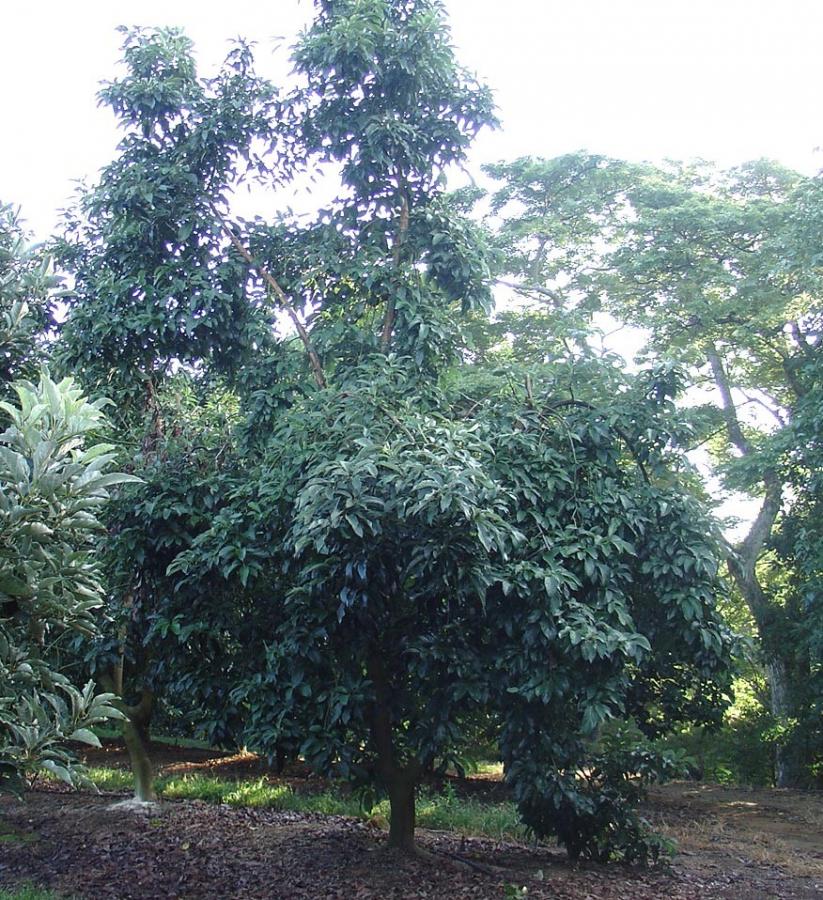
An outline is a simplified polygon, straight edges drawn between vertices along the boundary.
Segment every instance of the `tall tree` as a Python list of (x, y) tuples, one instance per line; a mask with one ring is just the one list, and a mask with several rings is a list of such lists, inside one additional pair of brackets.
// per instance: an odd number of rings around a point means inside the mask
[[(261, 666), (239, 672), (232, 700), (247, 713), (245, 737), (258, 750), (298, 747), (311, 763), (382, 790), (391, 798), (390, 845), (413, 847), (415, 789), (423, 769), (453, 762), (481, 714), (495, 720), (508, 776), (526, 822), (538, 835), (558, 835), (572, 854), (633, 859), (656, 852), (631, 807), (637, 774), (652, 768), (643, 754), (598, 755), (591, 742), (607, 719), (629, 714), (651, 733), (681, 720), (717, 718), (728, 679), (728, 639), (714, 608), (718, 568), (711, 529), (682, 487), (670, 420), (672, 384), (666, 373), (622, 380), (613, 364), (566, 354), (537, 366), (485, 372), (472, 390), (464, 389), (465, 324), (491, 307), (488, 238), (443, 187), (447, 168), (461, 164), (474, 134), (494, 121), (491, 97), (454, 59), (442, 3), (437, 0), (321, 0), (293, 55), (301, 85), (280, 103), (251, 74), (249, 55), (241, 47), (215, 82), (197, 80), (187, 42), (176, 32), (131, 33), (125, 46), (129, 75), (103, 91), (128, 127), (121, 155), (84, 202), (80, 221), (63, 249), (78, 286), (63, 337), (63, 357), (91, 379), (118, 384), (120, 411), (138, 425), (137, 438), (152, 485), (162, 488), (168, 432), (160, 403), (171, 372), (226, 374), (246, 420), (236, 434), (243, 461), (232, 469), (209, 522), (187, 499), (210, 497), (208, 486), (194, 478), (183, 505), (173, 488), (136, 499), (135, 512), (182, 510), (172, 524), (188, 547), (153, 584), (172, 577), (187, 597), (219, 572), (222, 598), (250, 600)], [(314, 220), (232, 222), (227, 194), (240, 158), (255, 136), (268, 143), (272, 182), (300, 167), (319, 168), (340, 179), (340, 198)], [(152, 632), (188, 629), (164, 600)], [(159, 554), (164, 563), (176, 545), (170, 535)], [(130, 618), (135, 601), (123, 587)]]
[[(536, 235), (549, 235), (547, 248), (541, 250), (540, 276), (561, 293), (561, 309), (569, 302), (588, 312), (605, 308), (619, 320), (648, 330), (648, 356), (672, 359), (689, 368), (691, 387), (706, 401), (693, 412), (699, 431), (694, 443), (708, 442), (715, 472), (725, 487), (758, 498), (760, 507), (745, 537), (727, 552), (728, 571), (755, 621), (769, 686), (771, 711), (787, 736), (777, 747), (776, 780), (780, 786), (798, 785), (808, 778), (809, 754), (800, 752), (817, 704), (808, 691), (812, 671), (819, 672), (820, 658), (809, 653), (808, 634), (814, 628), (807, 604), (790, 601), (771, 571), (775, 536), (783, 514), (807, 501), (789, 489), (797, 471), (795, 460), (808, 438), (808, 415), (803, 426), (797, 412), (816, 402), (820, 269), (814, 248), (819, 235), (818, 183), (764, 161), (722, 173), (705, 164), (657, 169), (582, 156), (549, 161), (526, 160), (491, 170), (508, 182), (498, 195), (499, 205), (515, 197), (526, 203), (526, 213), (517, 212), (504, 230), (537, 266)], [(559, 190), (564, 204), (541, 206), (537, 199)], [(589, 223), (605, 224), (593, 242)]]
[[(247, 261), (225, 251), (230, 240), (215, 210), (245, 173), (266, 168), (255, 152), (254, 138), (271, 138), (276, 99), (272, 87), (254, 74), (250, 47), (238, 42), (215, 78), (198, 78), (190, 41), (177, 30), (126, 30), (124, 48), (125, 76), (104, 86), (99, 99), (112, 109), (125, 133), (117, 159), (105, 168), (98, 184), (82, 193), (57, 250), (61, 263), (75, 278), (58, 350), (59, 363), (68, 371), (76, 372), (88, 389), (107, 391), (114, 399), (120, 439), (134, 450), (136, 472), (147, 469), (147, 483), (132, 496), (135, 504), (170, 510), (180, 501), (172, 484), (165, 498), (150, 495), (160, 487), (155, 476), (159, 456), (168, 455), (167, 431), (178, 432), (185, 423), (165, 420), (162, 396), (169, 378), (182, 369), (193, 378), (236, 373), (245, 358), (269, 341), (271, 312), (265, 297), (249, 283)], [(150, 800), (154, 795), (147, 744), (155, 691), (146, 638), (169, 590), (161, 562), (165, 553), (129, 554), (134, 533), (126, 528), (110, 544), (109, 559), (118, 561), (110, 575), (118, 589), (120, 659), (110, 671), (110, 685), (134, 701), (124, 707), (128, 715), (125, 728), (133, 765), (137, 799)], [(178, 535), (178, 550), (186, 547), (186, 529)], [(130, 660), (131, 678), (123, 679), (124, 666)], [(187, 533), (198, 526), (190, 517)]]
[(303, 378), (288, 400), (276, 385), (277, 410), (264, 418), (249, 461), (259, 461), (205, 534), (171, 566), (196, 578), (224, 570), (224, 558), (245, 551), (251, 578), (268, 577), (271, 594), (266, 666), (234, 693), (249, 709), (248, 744), (266, 751), (282, 740), (296, 741), (309, 762), (385, 791), (391, 800), (390, 845), (413, 847), (415, 790), (423, 769), (455, 760), (479, 712), (495, 717), (508, 774), (527, 822), (538, 834), (559, 836), (573, 854), (635, 858), (651, 851), (627, 803), (638, 758), (609, 767), (593, 759), (590, 739), (606, 719), (629, 712), (651, 728), (656, 698), (660, 722), (716, 717), (728, 673), (728, 641), (713, 607), (717, 568), (710, 530), (680, 488), (666, 444), (666, 386), (622, 383), (612, 365), (590, 365), (590, 398), (583, 400), (572, 359), (532, 373), (488, 374), (478, 396), (443, 392), (462, 356), (464, 314), (484, 312), (491, 302), (487, 238), (443, 191), (443, 171), (462, 160), (473, 133), (492, 121), (490, 97), (454, 61), (441, 4), (432, 0), (326, 0), (296, 49), (294, 61), (305, 82), (292, 101), (306, 159), (334, 164), (343, 184), (340, 199), (315, 222), (256, 223), (233, 241), (293, 324), (304, 354)]

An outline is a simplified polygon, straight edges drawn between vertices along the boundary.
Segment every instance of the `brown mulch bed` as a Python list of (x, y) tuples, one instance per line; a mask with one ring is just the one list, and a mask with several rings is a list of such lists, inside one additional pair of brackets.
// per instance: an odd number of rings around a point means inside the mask
[[(634, 873), (602, 867), (570, 868), (559, 854), (531, 847), (422, 831), (420, 835), (422, 858), (405, 858), (384, 849), (384, 833), (355, 819), (216, 806), (196, 801), (164, 803), (159, 814), (112, 809), (112, 798), (35, 790), (24, 804), (3, 800), (0, 809), (5, 834), (23, 839), (0, 841), (0, 882), (15, 883), (27, 878), (57, 891), (85, 898), (222, 898), (347, 898), (489, 898), (506, 896), (506, 885), (528, 886), (528, 898), (667, 898), (683, 900), (708, 896), (709, 883), (660, 872)], [(481, 872), (454, 856), (482, 867)]]
[[(311, 898), (432, 898), (436, 900), (517, 896), (573, 900), (696, 900), (702, 898), (810, 900), (823, 897), (823, 799), (819, 794), (779, 791), (754, 791), (678, 783), (654, 792), (645, 812), (660, 831), (678, 839), (680, 850), (671, 867), (645, 871), (585, 864), (573, 867), (559, 850), (419, 829), (420, 856), (410, 858), (385, 850), (385, 834), (372, 824), (345, 817), (237, 808), (194, 801), (164, 802), (157, 811), (143, 812), (111, 808), (122, 797), (70, 793), (51, 785), (31, 792), (23, 804), (10, 798), (0, 799), (0, 885), (30, 881), (71, 898), (159, 898), (288, 898), (292, 900)], [(228, 778), (273, 776), (262, 761), (249, 754), (227, 754), (157, 745), (154, 759), (162, 773), (199, 772)], [(92, 765), (124, 765), (123, 749), (110, 744), (88, 758)], [(468, 779), (467, 794), (497, 796), (502, 787), (486, 779)], [(311, 790), (314, 782), (300, 766), (290, 768), (284, 781)]]

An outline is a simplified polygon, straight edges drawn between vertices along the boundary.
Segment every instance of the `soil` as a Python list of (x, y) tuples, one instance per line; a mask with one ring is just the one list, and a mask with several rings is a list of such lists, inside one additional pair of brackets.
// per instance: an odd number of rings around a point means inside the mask
[[(658, 830), (678, 840), (679, 851), (670, 866), (645, 871), (616, 866), (572, 865), (558, 849), (418, 829), (419, 856), (407, 857), (385, 849), (385, 833), (373, 824), (347, 817), (238, 808), (195, 801), (166, 801), (154, 809), (136, 811), (111, 808), (123, 796), (71, 793), (51, 784), (30, 792), (23, 803), (6, 797), (0, 803), (0, 885), (29, 881), (72, 898), (164, 898), (288, 898), (292, 900), (384, 898), (490, 898), (513, 897), (596, 900), (693, 900), (715, 898), (810, 900), (823, 897), (823, 796), (819, 793), (736, 789), (679, 782), (654, 791), (644, 812)], [(158, 746), (153, 756), (162, 772), (200, 771), (229, 778), (267, 775), (266, 763), (248, 754), (226, 754)], [(468, 779), (463, 788), (477, 796), (499, 797), (501, 786), (486, 779)], [(121, 748), (108, 746), (88, 760), (93, 765), (126, 763)], [(283, 780), (304, 791), (319, 785), (298, 767), (291, 767)]]

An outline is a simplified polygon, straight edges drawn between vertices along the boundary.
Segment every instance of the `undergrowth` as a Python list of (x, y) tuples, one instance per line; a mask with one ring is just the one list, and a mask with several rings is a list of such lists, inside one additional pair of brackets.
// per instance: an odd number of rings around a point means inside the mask
[[(264, 778), (236, 781), (195, 774), (178, 776), (161, 776), (156, 781), (156, 787), (162, 798), (170, 800), (197, 800), (240, 807), (269, 808), (284, 811), (357, 817), (382, 825), (388, 822), (389, 805), (387, 800), (381, 801), (368, 810), (364, 809), (357, 797), (333, 790), (305, 793), (294, 790), (290, 785), (269, 782)], [(424, 828), (453, 831), (462, 834), (498, 838), (523, 838), (524, 832), (515, 805), (510, 802), (492, 802), (458, 797), (450, 785), (444, 792), (421, 791), (417, 804), (417, 823)], [(131, 773), (107, 766), (88, 769), (87, 774), (99, 789), (110, 791), (128, 790), (134, 785)]]

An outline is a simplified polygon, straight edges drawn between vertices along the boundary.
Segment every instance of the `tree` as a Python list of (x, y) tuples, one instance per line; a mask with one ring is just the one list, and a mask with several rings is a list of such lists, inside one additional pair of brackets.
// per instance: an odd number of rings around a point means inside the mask
[(97, 516), (112, 486), (130, 479), (124, 474), (106, 472), (114, 458), (112, 445), (89, 441), (105, 424), (101, 409), (107, 401), (88, 402), (69, 379), (55, 384), (44, 371), (37, 384), (15, 379), (37, 366), (41, 330), (48, 318), (49, 289), (53, 284), (47, 259), (32, 252), (9, 206), (0, 209), (0, 307), (3, 317), (2, 335), (3, 363), (0, 409), (6, 426), (0, 437), (0, 702), (0, 790), (20, 792), (27, 779), (45, 770), (72, 784), (83, 781), (83, 772), (67, 745), (76, 741), (99, 745), (91, 726), (119, 716), (110, 694), (98, 694), (92, 681), (78, 688), (62, 670), (60, 652), (73, 634), (94, 635), (104, 596), (91, 548), (100, 526)]
[(51, 271), (51, 263), (48, 255), (29, 245), (17, 213), (8, 205), (0, 204), (0, 386), (4, 399), (9, 396), (11, 385), (16, 380), (36, 377), (39, 364), (43, 361), (42, 346), (44, 335), (51, 322), (51, 304), (56, 295), (57, 282)]
[[(798, 481), (797, 459), (809, 439), (809, 418), (798, 413), (815, 402), (820, 273), (814, 249), (818, 238), (817, 179), (806, 179), (770, 163), (760, 162), (722, 173), (705, 164), (655, 169), (583, 156), (550, 161), (522, 161), (513, 167), (499, 167), (492, 173), (510, 182), (498, 196), (503, 203), (516, 196), (528, 207), (506, 227), (535, 261), (534, 234), (550, 234), (549, 250), (542, 253), (555, 267), (541, 263), (540, 277), (557, 284), (585, 310), (607, 309), (620, 321), (649, 330), (648, 357), (673, 360), (688, 368), (690, 384), (705, 401), (691, 412), (697, 431), (691, 443), (710, 447), (716, 475), (726, 488), (758, 498), (761, 506), (744, 539), (726, 551), (729, 572), (756, 625), (774, 718), (787, 736), (777, 747), (776, 782), (782, 786), (802, 784), (808, 777), (808, 731), (819, 703), (808, 690), (818, 677), (819, 656), (809, 652), (808, 635), (816, 632), (809, 604), (785, 594), (773, 566), (775, 538), (783, 529), (780, 517), (805, 505), (809, 484)], [(568, 208), (542, 207), (523, 193), (526, 181), (535, 196), (556, 190), (558, 170), (566, 175)], [(578, 223), (607, 223), (596, 242)], [(794, 500), (788, 486), (793, 483), (800, 489)], [(567, 250), (569, 221), (573, 251)]]
[[(653, 734), (680, 720), (717, 718), (728, 679), (728, 638), (715, 612), (716, 549), (710, 528), (682, 484), (671, 401), (676, 385), (669, 371), (622, 379), (614, 364), (566, 351), (555, 358), (467, 372), (467, 334), (492, 306), (488, 233), (466, 217), (466, 199), (445, 194), (444, 172), (463, 161), (474, 134), (494, 122), (492, 98), (454, 59), (442, 4), (434, 0), (323, 0), (293, 55), (300, 86), (282, 100), (254, 76), (248, 51), (240, 47), (215, 82), (198, 81), (187, 41), (177, 32), (133, 32), (126, 37), (127, 77), (103, 91), (128, 129), (120, 156), (88, 195), (61, 251), (77, 282), (60, 356), (92, 382), (116, 385), (121, 422), (131, 428), (148, 491), (127, 497), (116, 516), (121, 599), (130, 621), (141, 589), (136, 634), (161, 655), (216, 636), (199, 625), (225, 602), (214, 644), (237, 663), (238, 610), (248, 614), (254, 629), (230, 696), (249, 745), (271, 754), (297, 747), (312, 764), (389, 794), (391, 846), (413, 847), (415, 790), (423, 769), (456, 762), (480, 716), (495, 723), (509, 778), (527, 824), (539, 835), (558, 835), (572, 854), (636, 859), (657, 851), (632, 809), (635, 774), (649, 775), (657, 763), (640, 753), (598, 754), (592, 742), (607, 719), (628, 715)], [(245, 154), (261, 179), (320, 169), (340, 178), (340, 199), (310, 223), (284, 214), (274, 221), (232, 222), (228, 194)], [(164, 412), (174, 370), (198, 392), (224, 378), (243, 420), (232, 439), (234, 462), (178, 477), (175, 466), (198, 457), (174, 431), (199, 417), (190, 407), (177, 423)], [(223, 580), (193, 612), (182, 608), (216, 578)], [(254, 160), (249, 146), (268, 145), (266, 160)], [(148, 541), (137, 536), (147, 521), (155, 530)]]
[[(272, 87), (254, 74), (250, 47), (238, 42), (215, 78), (198, 78), (189, 40), (175, 29), (125, 31), (124, 52), (127, 75), (104, 86), (99, 98), (115, 112), (125, 133), (118, 158), (105, 168), (98, 185), (82, 193), (56, 249), (61, 263), (75, 278), (56, 356), (64, 370), (75, 372), (89, 390), (108, 392), (114, 399), (118, 439), (132, 448), (136, 472), (145, 472), (145, 484), (129, 496), (136, 510), (144, 513), (143, 527), (157, 524), (148, 507), (167, 513), (181, 501), (177, 484), (158, 484), (157, 470), (174, 468), (167, 458), (184, 423), (165, 420), (164, 392), (171, 377), (198, 379), (236, 373), (245, 357), (268, 344), (271, 314), (264, 296), (249, 289), (247, 262), (225, 252), (228, 239), (215, 208), (247, 171), (265, 169), (253, 148), (254, 138), (270, 138), (275, 99)], [(147, 745), (156, 689), (156, 647), (146, 645), (174, 587), (164, 580), (166, 545), (160, 553), (157, 542), (172, 540), (168, 526), (133, 553), (134, 529), (125, 528), (108, 541), (111, 584), (119, 590), (111, 605), (118, 623), (105, 658), (112, 664), (106, 677), (113, 690), (135, 701), (122, 705), (127, 714), (125, 731), (135, 773), (136, 797), (142, 801), (155, 798)], [(176, 537), (182, 550), (202, 511), (197, 511)], [(128, 661), (131, 677), (122, 677)]]
[(541, 835), (556, 834), (574, 855), (639, 857), (653, 851), (628, 803), (639, 756), (609, 767), (594, 758), (590, 740), (609, 717), (634, 714), (650, 732), (684, 718), (716, 718), (728, 678), (728, 638), (712, 605), (719, 586), (711, 528), (681, 486), (668, 432), (669, 390), (664, 376), (622, 380), (613, 364), (578, 364), (569, 353), (554, 365), (484, 373), (480, 393), (449, 392), (463, 353), (462, 316), (488, 310), (490, 278), (488, 238), (443, 191), (442, 171), (461, 161), (473, 133), (492, 120), (490, 99), (454, 62), (441, 4), (428, 0), (340, 0), (318, 3), (318, 18), (297, 47), (294, 60), (305, 85), (292, 99), (307, 159), (335, 163), (342, 177), (342, 198), (314, 223), (255, 224), (233, 242), (295, 325), (305, 362), (302, 377), (294, 372), (275, 391), (278, 402), (257, 432), (248, 472), (213, 523), (170, 568), (198, 579), (225, 571), (224, 557), (245, 551), (249, 578), (266, 577), (269, 586), (266, 666), (238, 686), (234, 696), (248, 708), (247, 743), (265, 751), (293, 741), (311, 764), (386, 792), (391, 800), (390, 846), (413, 847), (415, 789), (424, 768), (456, 762), (479, 713), (494, 717), (510, 781), (527, 824)]

